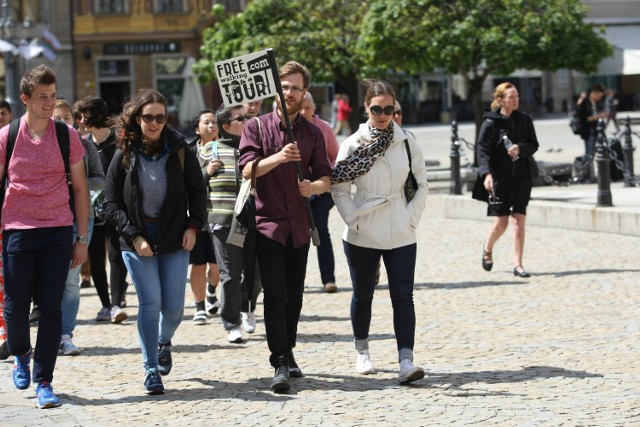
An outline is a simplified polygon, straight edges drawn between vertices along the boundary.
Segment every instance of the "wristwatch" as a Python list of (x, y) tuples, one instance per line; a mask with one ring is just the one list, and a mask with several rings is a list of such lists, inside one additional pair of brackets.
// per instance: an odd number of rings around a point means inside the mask
[(88, 239), (87, 236), (78, 236), (76, 240), (77, 241), (82, 244), (86, 244), (88, 243)]

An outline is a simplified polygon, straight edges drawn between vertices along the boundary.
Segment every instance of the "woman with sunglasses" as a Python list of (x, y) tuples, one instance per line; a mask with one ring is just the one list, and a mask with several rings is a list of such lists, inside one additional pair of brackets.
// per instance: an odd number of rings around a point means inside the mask
[(204, 227), (206, 192), (198, 161), (194, 153), (188, 149), (182, 135), (167, 125), (167, 102), (163, 95), (152, 89), (142, 89), (125, 105), (118, 121), (118, 148), (108, 169), (105, 187), (105, 207), (109, 218), (121, 236), (123, 258), (131, 276), (138, 296), (139, 305), (137, 324), (145, 371), (144, 385), (147, 395), (164, 393), (164, 387), (160, 375), (168, 375), (172, 367), (171, 340), (182, 319), (189, 257), (189, 252), (195, 244), (196, 234)]
[(507, 82), (496, 86), (490, 112), (486, 113), (480, 131), (477, 145), (478, 175), (472, 194), (473, 199), (488, 202), (487, 215), (495, 217), (483, 246), (481, 264), (484, 270), (489, 271), (494, 267), (492, 253), (494, 245), (506, 230), (511, 214), (514, 231), (514, 264), (513, 275), (526, 278), (531, 276), (522, 265), (525, 234), (526, 208), (529, 202), (532, 186), (532, 180), (529, 159), (539, 148), (531, 117), (525, 113), (519, 111), (519, 97), (517, 89), (513, 84)]
[[(339, 212), (346, 224), (343, 236), (343, 245), (350, 271), (353, 290), (351, 305), (351, 319), (356, 351), (356, 372), (360, 374), (374, 374), (375, 370), (370, 358), (368, 341), (377, 268), (381, 257), (386, 267), (394, 315), (394, 329), (397, 343), (400, 384), (406, 384), (423, 378), (425, 370), (412, 364), (416, 321), (413, 299), (414, 277), (417, 247), (415, 232), (425, 207), (428, 190), (425, 165), (421, 150), (412, 135), (403, 131), (392, 119), (394, 110), (395, 92), (389, 83), (379, 80), (365, 80), (364, 106), (369, 120), (341, 144), (332, 179), (332, 196)], [(419, 187), (410, 202), (405, 196), (404, 187), (411, 170)], [(352, 193), (352, 183), (355, 187), (355, 194)]]

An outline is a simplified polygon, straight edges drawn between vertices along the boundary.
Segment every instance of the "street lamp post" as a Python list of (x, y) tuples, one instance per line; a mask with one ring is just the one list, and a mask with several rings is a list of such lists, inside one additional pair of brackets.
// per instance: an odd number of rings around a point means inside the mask
[[(5, 85), (6, 99), (10, 104), (16, 116), (18, 112), (17, 94), (15, 88), (15, 66), (17, 55), (11, 50), (4, 51), (5, 73)], [(16, 25), (10, 13), (8, 0), (3, 0), (2, 7), (2, 23), (1, 21), (2, 36), (6, 41), (11, 42), (15, 36)]]

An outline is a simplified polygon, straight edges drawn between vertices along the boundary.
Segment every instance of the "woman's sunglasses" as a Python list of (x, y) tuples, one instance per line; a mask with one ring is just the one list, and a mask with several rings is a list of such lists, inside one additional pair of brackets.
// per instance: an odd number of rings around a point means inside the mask
[(147, 124), (151, 124), (154, 120), (158, 124), (164, 124), (167, 120), (167, 115), (163, 114), (154, 115), (150, 114), (143, 114), (145, 115), (141, 115), (141, 119)]
[(394, 106), (387, 106), (383, 108), (377, 105), (376, 105), (368, 107), (373, 115), (378, 116), (382, 115), (383, 113), (388, 116), (392, 115), (394, 112)]

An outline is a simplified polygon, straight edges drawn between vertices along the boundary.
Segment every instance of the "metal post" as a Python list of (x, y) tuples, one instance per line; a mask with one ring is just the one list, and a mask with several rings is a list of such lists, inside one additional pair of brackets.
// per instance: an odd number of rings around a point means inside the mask
[(596, 154), (598, 191), (597, 196), (597, 207), (608, 207), (613, 206), (610, 188), (611, 179), (610, 178), (610, 157), (607, 145), (606, 144), (606, 137), (604, 132), (605, 124), (603, 119), (599, 119), (597, 126)]
[[(10, 51), (4, 52), (5, 72), (5, 100), (11, 105), (13, 114), (16, 118), (18, 115), (18, 109), (17, 96), (15, 88), (15, 70), (16, 56)], [(10, 43), (15, 42), (11, 38), (9, 33), (14, 26), (15, 28), (15, 22), (10, 15), (9, 2), (8, 0), (3, 0), (2, 7), (2, 37)]]
[(451, 124), (452, 128), (451, 141), (452, 142), (450, 155), (451, 163), (451, 171), (450, 194), (455, 195), (462, 195), (460, 167), (460, 144), (458, 134), (458, 126), (456, 121), (452, 121)]
[(624, 165), (626, 170), (629, 174), (624, 174), (624, 186), (629, 187), (633, 186), (633, 181), (635, 176), (634, 171), (633, 151), (632, 141), (631, 120), (628, 115), (625, 120), (624, 139), (624, 143), (622, 147), (624, 158)]

